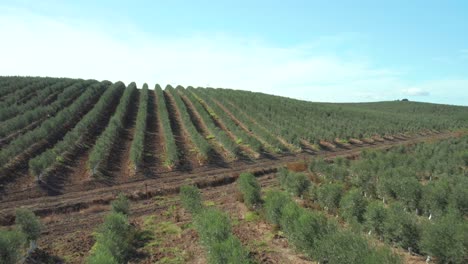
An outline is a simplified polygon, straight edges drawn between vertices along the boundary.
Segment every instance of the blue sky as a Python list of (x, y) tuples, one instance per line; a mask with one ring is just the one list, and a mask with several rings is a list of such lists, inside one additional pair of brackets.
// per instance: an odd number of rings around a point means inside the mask
[(286, 1), (195, 1), (0, 1), (0, 33), (3, 37), (0, 46), (0, 75), (32, 75), (120, 80), (126, 82), (172, 84), (221, 87), (258, 91), (314, 101), (349, 102), (391, 100), (406, 98), (413, 100), (464, 105), (468, 104), (468, 1)]

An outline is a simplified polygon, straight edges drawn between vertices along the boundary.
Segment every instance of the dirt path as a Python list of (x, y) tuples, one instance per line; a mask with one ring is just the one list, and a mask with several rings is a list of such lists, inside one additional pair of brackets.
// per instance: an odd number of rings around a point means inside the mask
[(179, 110), (176, 105), (174, 99), (170, 93), (164, 91), (165, 99), (170, 121), (171, 128), (172, 130), (179, 155), (179, 164), (177, 165), (177, 169), (183, 171), (192, 171), (194, 168), (199, 166), (197, 160), (193, 151), (190, 151), (194, 148), (189, 136), (185, 129), (181, 119)]
[(145, 177), (155, 177), (157, 173), (163, 171), (167, 171), (162, 165), (162, 157), (164, 149), (164, 145), (162, 132), (162, 128), (160, 122), (159, 114), (157, 111), (157, 105), (156, 94), (154, 90), (149, 90), (148, 115), (146, 136), (145, 137), (145, 147), (144, 166), (143, 173)]

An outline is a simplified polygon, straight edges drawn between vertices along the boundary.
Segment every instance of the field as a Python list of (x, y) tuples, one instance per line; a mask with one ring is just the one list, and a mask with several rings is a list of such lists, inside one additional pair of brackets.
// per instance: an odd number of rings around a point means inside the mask
[[(468, 107), (402, 101), (350, 104), (315, 103), (258, 93), (226, 89), (167, 87), (117, 83), (65, 78), (0, 77), (0, 223), (5, 231), (14, 228), (16, 208), (28, 208), (41, 218), (42, 230), (38, 243), (39, 247), (28, 260), (32, 263), (83, 263), (99, 249), (92, 249), (94, 244), (105, 244), (94, 234), (114, 206), (109, 205), (122, 193), (130, 201), (130, 211), (123, 216), (132, 228), (131, 253), (122, 258), (133, 263), (214, 263), (213, 247), (222, 252), (224, 240), (213, 242), (203, 229), (203, 215), (210, 213), (213, 219), (227, 217), (232, 232), (226, 235), (231, 247), (238, 248), (243, 262), (270, 263), (307, 263), (319, 261), (333, 263), (398, 263), (425, 263), (428, 255), (436, 263), (462, 263), (467, 260), (467, 238), (456, 234), (467, 234), (468, 169)], [(202, 212), (190, 211), (179, 194), (181, 186), (196, 186), (202, 191)], [(292, 216), (289, 220), (273, 219), (268, 212), (274, 195), (284, 198)], [(314, 231), (301, 229), (293, 219), (302, 217), (307, 220), (326, 222)], [(355, 250), (335, 241), (348, 241), (364, 246), (360, 254), (369, 258), (362, 260), (350, 253)], [(257, 203), (251, 204), (243, 189), (255, 188), (258, 180)], [(243, 185), (238, 177), (248, 172), (256, 176)], [(338, 245), (331, 253), (319, 245)], [(380, 213), (387, 217), (372, 222), (372, 217)], [(452, 234), (453, 240), (446, 242), (443, 235)], [(431, 236), (438, 232), (439, 242)], [(315, 243), (311, 237), (320, 236)]]

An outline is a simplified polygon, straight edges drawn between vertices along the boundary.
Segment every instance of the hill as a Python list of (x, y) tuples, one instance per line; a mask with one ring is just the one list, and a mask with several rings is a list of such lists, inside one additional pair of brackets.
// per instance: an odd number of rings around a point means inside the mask
[(0, 179), (4, 184), (20, 181), (22, 186), (32, 186), (35, 177), (38, 182), (54, 189), (91, 180), (115, 183), (128, 181), (136, 176), (151, 177), (161, 172), (177, 170), (190, 171), (203, 166), (221, 166), (239, 160), (249, 160), (323, 149), (349, 148), (353, 145), (372, 144), (386, 140), (402, 139), (468, 127), (468, 107), (397, 101), (389, 102), (349, 104), (317, 103), (252, 92), (223, 89), (166, 86), (164, 90), (157, 84), (152, 90), (145, 84), (139, 89), (134, 82), (126, 86), (121, 82), (115, 82), (60, 78), (19, 77), (0, 77), (0, 164), (2, 171)]

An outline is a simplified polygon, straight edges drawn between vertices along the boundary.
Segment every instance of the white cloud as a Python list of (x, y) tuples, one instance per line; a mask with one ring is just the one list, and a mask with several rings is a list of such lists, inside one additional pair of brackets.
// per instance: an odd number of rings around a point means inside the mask
[[(344, 42), (348, 36), (328, 37), (320, 38), (315, 42), (286, 47), (278, 47), (257, 39), (249, 39), (223, 34), (199, 35), (171, 37), (154, 35), (140, 31), (132, 25), (117, 25), (107, 26), (101, 23), (94, 23), (61, 18), (53, 19), (22, 11), (0, 9), (0, 34), (2, 38), (0, 45), (0, 75), (27, 75), (84, 78), (115, 81), (121, 80), (127, 83), (135, 80), (139, 86), (145, 81), (152, 87), (155, 83), (164, 84), (220, 87), (250, 90), (309, 100), (337, 102), (379, 100), (393, 100), (401, 97), (401, 91), (410, 85), (401, 79), (403, 73), (390, 69), (375, 67), (368, 58), (358, 59), (335, 55), (326, 55), (315, 52), (318, 46), (326, 46), (327, 39), (335, 43)], [(418, 94), (418, 88), (409, 88), (407, 92)], [(359, 35), (353, 33), (350, 37), (354, 38)]]
[(414, 96), (428, 96), (429, 94), (429, 92), (421, 88), (413, 87), (412, 88), (404, 89), (402, 91), (405, 95)]

